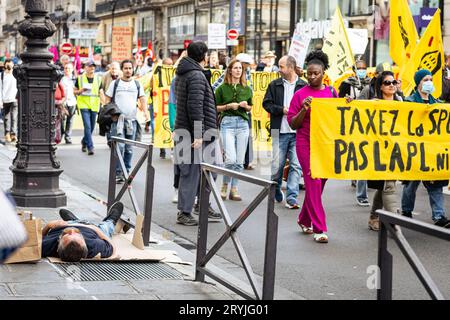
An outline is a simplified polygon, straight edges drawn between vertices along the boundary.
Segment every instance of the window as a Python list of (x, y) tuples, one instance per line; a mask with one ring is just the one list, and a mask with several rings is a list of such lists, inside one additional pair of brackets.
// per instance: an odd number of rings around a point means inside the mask
[(171, 43), (181, 42), (182, 41), (189, 38), (192, 38), (194, 34), (194, 13), (189, 15), (179, 16), (169, 18), (169, 39)]
[(196, 27), (195, 34), (198, 35), (207, 35), (208, 33), (208, 25), (210, 21), (209, 9), (204, 8), (206, 9), (201, 9), (197, 10), (196, 19)]

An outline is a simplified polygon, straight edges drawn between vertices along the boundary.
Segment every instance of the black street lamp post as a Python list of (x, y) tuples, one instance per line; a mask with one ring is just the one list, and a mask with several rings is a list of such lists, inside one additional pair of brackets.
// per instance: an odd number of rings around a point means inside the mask
[(26, 0), (25, 10), (28, 14), (18, 28), (21, 35), (27, 38), (25, 51), (20, 56), (23, 63), (14, 68), (14, 75), (17, 79), (19, 92), (19, 105), (17, 154), (11, 167), (13, 174), (13, 185), (9, 192), (19, 207), (46, 207), (53, 208), (65, 206), (67, 201), (65, 193), (59, 189), (59, 176), (63, 171), (59, 162), (56, 158), (56, 145), (54, 141), (55, 134), (56, 112), (54, 102), (54, 95), (57, 84), (63, 76), (62, 71), (55, 65), (51, 63), (52, 55), (48, 50), (49, 45), (47, 38), (51, 37), (56, 31), (56, 27), (51, 21), (46, 8), (47, 1), (41, 0)]

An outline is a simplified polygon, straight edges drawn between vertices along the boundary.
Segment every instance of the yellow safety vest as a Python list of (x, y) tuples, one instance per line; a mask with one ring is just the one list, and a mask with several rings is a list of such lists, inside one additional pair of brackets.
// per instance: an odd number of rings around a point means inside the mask
[[(77, 103), (78, 109), (88, 109), (94, 112), (99, 112), (100, 104), (101, 103), (99, 94), (100, 88), (101, 83), (99, 77), (95, 75), (90, 94), (81, 94), (77, 96)], [(78, 86), (80, 89), (83, 88), (83, 83), (88, 83), (88, 79), (85, 73), (84, 75), (78, 77)]]

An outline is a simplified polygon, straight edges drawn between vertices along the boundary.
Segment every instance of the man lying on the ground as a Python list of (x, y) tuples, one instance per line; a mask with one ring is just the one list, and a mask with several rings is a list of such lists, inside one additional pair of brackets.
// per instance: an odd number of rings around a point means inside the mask
[(116, 255), (116, 249), (111, 240), (115, 227), (123, 212), (123, 204), (119, 202), (115, 202), (110, 208), (105, 219), (100, 224), (95, 224), (88, 221), (81, 220), (68, 210), (62, 208), (59, 213), (63, 220), (50, 221), (43, 229), (42, 257), (56, 257), (65, 262), (77, 262), (83, 259), (92, 259), (100, 254), (101, 258), (108, 258)]

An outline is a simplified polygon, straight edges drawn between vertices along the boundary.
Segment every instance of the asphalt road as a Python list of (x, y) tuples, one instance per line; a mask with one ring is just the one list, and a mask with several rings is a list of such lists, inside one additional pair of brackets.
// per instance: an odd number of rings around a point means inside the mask
[[(283, 204), (276, 204), (275, 208), (279, 221), (276, 284), (309, 299), (376, 299), (376, 291), (367, 287), (371, 283), (372, 268), (377, 262), (378, 233), (368, 230), (367, 225), (369, 209), (356, 206), (354, 190), (348, 181), (328, 181), (324, 192), (323, 199), (328, 221), (330, 242), (326, 244), (318, 244), (313, 241), (311, 236), (302, 235), (296, 223), (298, 211), (286, 209)], [(106, 200), (107, 196), (109, 161), (110, 152), (103, 137), (96, 137), (96, 154), (90, 157), (80, 151), (81, 132), (76, 132), (74, 139), (75, 145), (60, 145), (57, 154), (67, 175), (78, 184), (88, 185)], [(197, 238), (197, 228), (183, 226), (176, 224), (176, 205), (171, 203), (173, 192), (173, 167), (170, 159), (163, 160), (159, 158), (159, 150), (154, 151), (154, 165), (156, 172), (153, 218), (153, 222), (194, 243)], [(450, 250), (448, 244), (440, 240), (405, 230), (404, 234), (446, 297), (450, 299)], [(262, 275), (266, 224), (266, 208), (263, 202), (239, 230), (238, 234), (255, 272)], [(391, 238), (388, 245), (394, 257), (394, 299), (428, 299), (428, 295)], [(250, 184), (242, 183), (239, 190), (243, 199), (241, 203), (226, 201), (227, 208), (234, 219), (251, 202), (261, 189)], [(431, 215), (427, 195), (424, 188), (420, 187), (418, 191), (415, 219), (431, 222)], [(219, 255), (232, 262), (240, 264), (239, 258), (231, 241), (219, 251)], [(209, 245), (220, 237), (225, 229), (223, 223), (209, 223)], [(139, 173), (133, 188), (142, 208), (144, 196), (144, 173)], [(266, 178), (268, 171), (258, 166), (257, 170), (245, 172), (250, 174)], [(446, 208), (450, 212), (450, 196), (445, 196)], [(125, 202), (128, 208), (132, 208), (127, 195)], [(303, 202), (304, 192), (300, 192), (299, 203)], [(134, 158), (136, 162), (140, 152), (136, 152)], [(369, 198), (373, 197), (373, 191), (369, 191)], [(148, 142), (149, 136), (143, 137)]]

